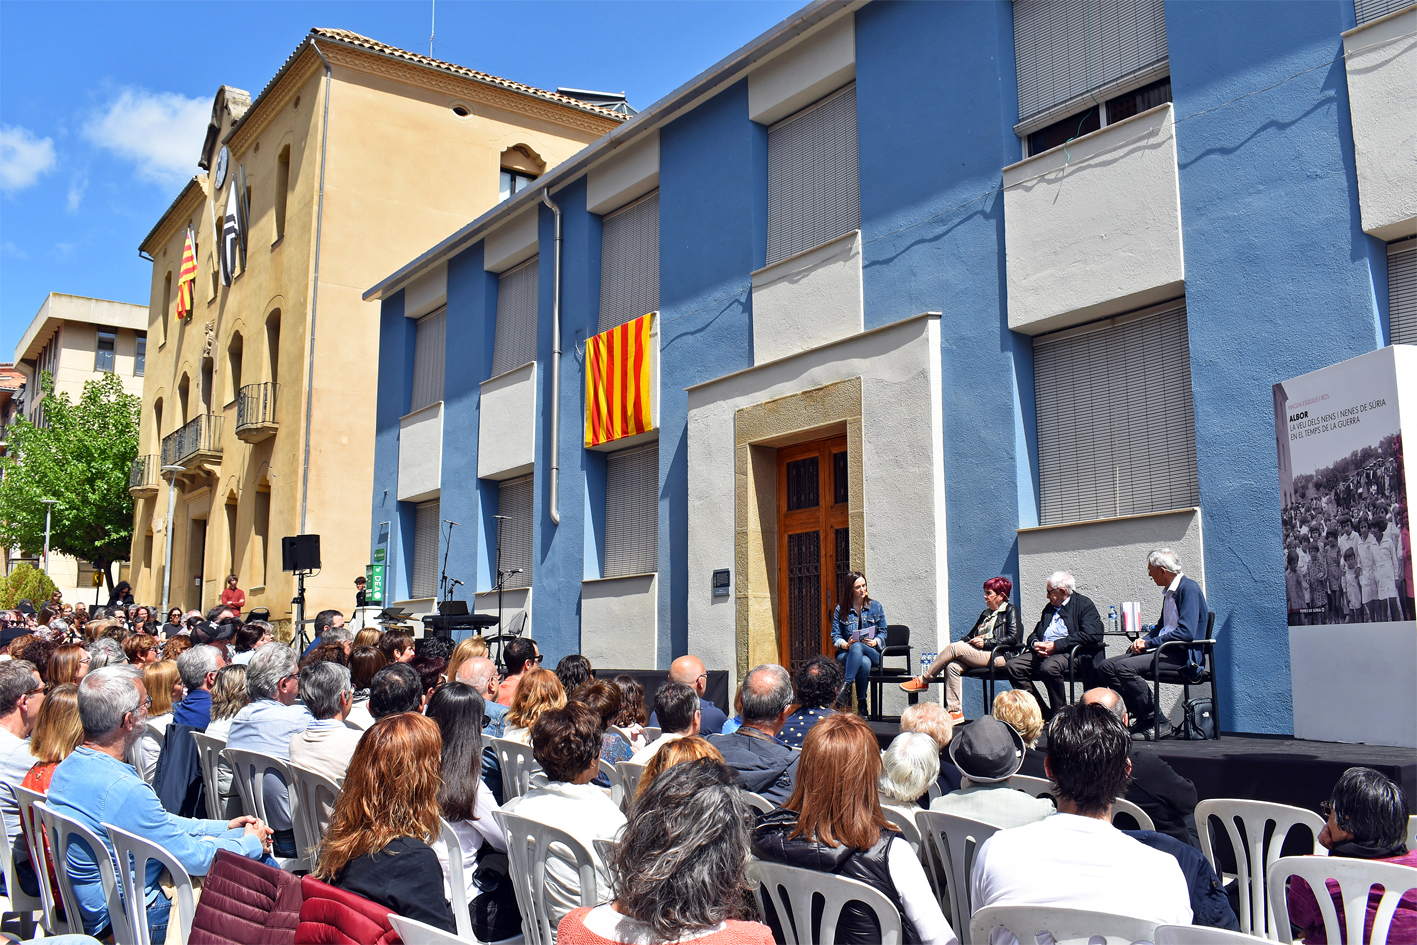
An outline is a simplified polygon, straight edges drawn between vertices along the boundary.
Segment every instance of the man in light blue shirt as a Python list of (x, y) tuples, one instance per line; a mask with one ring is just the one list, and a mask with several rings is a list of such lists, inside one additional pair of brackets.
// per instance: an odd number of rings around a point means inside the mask
[[(109, 823), (164, 848), (194, 877), (206, 874), (218, 850), (225, 849), (257, 860), (268, 853), (270, 830), (253, 817), (241, 816), (228, 822), (182, 818), (166, 812), (151, 786), (142, 781), (125, 761), (129, 749), (144, 734), (150, 702), (139, 671), (133, 666), (112, 666), (89, 673), (79, 684), (78, 707), (86, 741), (57, 767), (45, 802), (57, 813), (77, 821), (105, 840), (105, 855), (115, 855), (103, 824)], [(98, 936), (112, 921), (94, 853), (85, 842), (75, 839), (65, 852), (65, 862), (80, 908), (84, 932)], [(145, 878), (148, 927), (154, 942), (164, 941), (171, 904), (159, 888), (160, 863), (149, 862)]]
[[(269, 643), (257, 650), (247, 668), (247, 689), (251, 702), (239, 711), (232, 721), (226, 748), (257, 752), (288, 761), (291, 738), (308, 728), (316, 719), (299, 700), (299, 680), (295, 652), (282, 643)], [(267, 816), (274, 833), (273, 843), (276, 857), (293, 857), (297, 855), (290, 813), (287, 786), (278, 771), (267, 770), (263, 782)]]

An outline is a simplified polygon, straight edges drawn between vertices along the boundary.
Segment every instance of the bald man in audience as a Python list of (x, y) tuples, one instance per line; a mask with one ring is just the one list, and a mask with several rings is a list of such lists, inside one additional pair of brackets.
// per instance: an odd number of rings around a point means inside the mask
[(498, 690), (498, 678), (495, 664), (491, 659), (484, 657), (473, 657), (464, 661), (457, 670), (456, 681), (470, 685), (484, 698), (486, 705), (483, 734), (496, 738), (503, 737), (505, 729), (505, 719), (509, 709), (495, 701)]
[[(708, 677), (708, 672), (702, 660), (692, 655), (685, 655), (675, 660), (671, 665), (668, 677), (669, 681), (683, 684), (693, 689), (700, 701), (701, 725), (700, 733), (706, 736), (721, 733), (727, 720), (727, 715), (705, 696)], [(654, 727), (661, 727), (656, 714), (652, 714), (649, 724)]]

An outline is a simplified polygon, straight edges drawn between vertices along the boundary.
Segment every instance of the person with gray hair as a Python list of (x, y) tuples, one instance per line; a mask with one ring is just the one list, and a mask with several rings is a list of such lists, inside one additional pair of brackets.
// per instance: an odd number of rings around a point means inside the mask
[(337, 627), (331, 626), (324, 631), (320, 639), (321, 645), (341, 645), (348, 657), (354, 637), (350, 629), (344, 625)]
[(1179, 674), (1198, 673), (1204, 650), (1198, 647), (1177, 646), (1158, 653), (1160, 645), (1173, 641), (1190, 642), (1205, 639), (1209, 613), (1204, 593), (1197, 582), (1182, 573), (1179, 557), (1169, 547), (1151, 551), (1147, 559), (1147, 572), (1153, 583), (1164, 589), (1160, 620), (1150, 633), (1133, 641), (1126, 653), (1106, 659), (1098, 668), (1098, 675), (1104, 685), (1120, 694), (1124, 700), (1131, 720), (1130, 729), (1135, 735), (1164, 737), (1174, 729), (1168, 719), (1156, 719), (1151, 679), (1156, 661), (1160, 660), (1163, 669)]
[(363, 731), (345, 723), (353, 706), (353, 688), (348, 667), (329, 661), (321, 661), (306, 666), (299, 674), (301, 699), (315, 720), (308, 728), (292, 737), (289, 746), (289, 759), (291, 764), (320, 774), (337, 783), (344, 777)]
[[(1013, 688), (1031, 691), (1042, 709), (1045, 720), (1058, 711), (1067, 703), (1066, 685), (1070, 669), (1087, 685), (1104, 653), (1103, 623), (1097, 609), (1089, 598), (1075, 592), (1076, 584), (1073, 575), (1065, 571), (1055, 571), (1047, 580), (1047, 604), (1035, 629), (1026, 641), (1024, 651), (1006, 660), (1005, 667)], [(1042, 679), (1050, 701), (1045, 703), (1034, 686), (1034, 679)]]
[[(308, 728), (315, 720), (312, 714), (299, 700), (300, 685), (295, 651), (282, 643), (269, 643), (257, 650), (247, 667), (247, 687), (251, 702), (240, 710), (232, 721), (226, 748), (253, 751), (288, 761), (291, 739)], [(266, 810), (274, 833), (273, 844), (277, 857), (293, 857), (297, 855), (289, 809), (287, 786), (278, 771), (266, 770), (263, 782)]]
[(920, 799), (928, 794), (928, 789), (937, 779), (940, 765), (939, 750), (934, 739), (927, 734), (915, 732), (903, 732), (895, 737), (882, 756), (882, 770), (879, 780), (880, 802), (907, 810), (920, 807)]
[[(181, 818), (166, 811), (151, 786), (141, 780), (126, 760), (128, 752), (145, 731), (149, 701), (140, 670), (129, 666), (109, 666), (88, 673), (78, 685), (78, 710), (85, 741), (56, 767), (45, 802), (57, 813), (77, 821), (105, 841), (106, 855), (115, 856), (104, 825), (113, 824), (165, 849), (193, 876), (205, 875), (219, 849), (255, 859), (263, 859), (269, 851), (269, 829), (254, 817), (240, 816), (228, 821)], [(83, 932), (94, 936), (110, 924), (106, 895), (92, 851), (82, 844), (70, 845), (64, 862), (78, 901)], [(171, 903), (163, 894), (158, 880), (163, 866), (152, 860), (145, 875), (147, 920), (151, 939), (159, 942), (165, 939)]]
[(484, 698), (485, 703), (483, 734), (496, 738), (504, 737), (508, 707), (495, 702), (499, 680), (495, 664), (491, 659), (484, 657), (472, 657), (465, 660), (457, 669), (455, 681), (465, 683), (471, 686)]
[(778, 664), (763, 664), (752, 669), (745, 677), (742, 688), (742, 726), (731, 734), (710, 736), (709, 741), (722, 755), (726, 763), (738, 773), (745, 789), (760, 795), (779, 806), (791, 796), (795, 783), (799, 754), (776, 739), (790, 713), (794, 692), (791, 678), (786, 669)]
[(0, 812), (11, 849), (16, 851), (15, 864), (26, 891), (33, 887), (31, 895), (38, 896), (40, 890), (22, 838), (18, 802), (13, 789), (24, 781), (35, 761), (30, 749), (30, 738), (45, 700), (46, 688), (35, 665), (23, 658), (0, 662)]
[(128, 659), (121, 646), (117, 641), (110, 637), (105, 636), (96, 640), (87, 647), (91, 659), (89, 673), (106, 666), (119, 666), (128, 664)]
[(220, 648), (207, 645), (192, 647), (177, 658), (177, 669), (183, 684), (187, 689), (187, 695), (173, 710), (173, 724), (182, 725), (205, 731), (211, 721), (211, 690), (215, 683), (217, 673), (228, 663)]

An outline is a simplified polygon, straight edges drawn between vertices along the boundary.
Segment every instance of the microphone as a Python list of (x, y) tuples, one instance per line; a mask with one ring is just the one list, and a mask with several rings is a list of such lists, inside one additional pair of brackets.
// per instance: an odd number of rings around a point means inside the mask
[(449, 520), (443, 520), (444, 523), (456, 526), (460, 526), (461, 523)]
[(506, 573), (511, 574), (516, 574), (523, 573), (523, 569), (517, 568)]
[(457, 586), (461, 586), (465, 583), (459, 579), (453, 578), (451, 581), (452, 585)]
[(495, 519), (508, 520), (512, 517), (505, 515), (494, 515), (493, 518)]

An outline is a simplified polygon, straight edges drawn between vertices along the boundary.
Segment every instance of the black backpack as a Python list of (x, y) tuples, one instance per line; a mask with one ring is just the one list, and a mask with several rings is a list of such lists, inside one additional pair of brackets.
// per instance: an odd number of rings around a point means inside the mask
[(1217, 738), (1216, 726), (1212, 699), (1208, 697), (1186, 700), (1184, 707), (1184, 716), (1181, 729), (1181, 737), (1187, 740), (1204, 740)]

